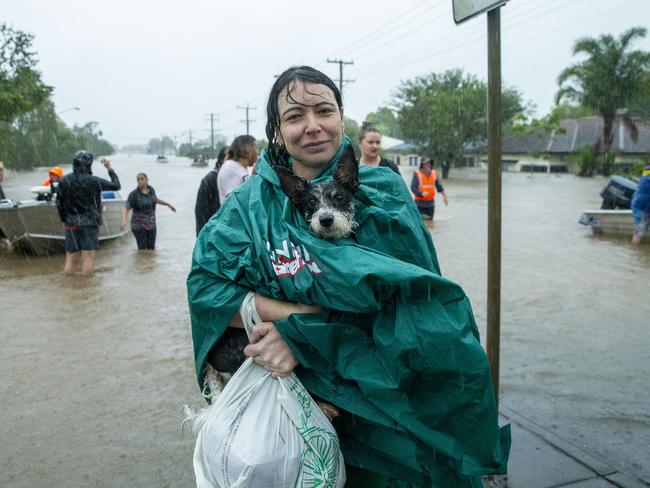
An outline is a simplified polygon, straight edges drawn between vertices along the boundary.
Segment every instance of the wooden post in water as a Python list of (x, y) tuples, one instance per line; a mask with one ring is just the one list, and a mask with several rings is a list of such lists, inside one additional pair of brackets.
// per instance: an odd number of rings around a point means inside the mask
[(500, 323), (501, 254), (501, 190), (502, 186), (501, 161), (501, 59), (500, 32), (500, 7), (488, 12), (488, 151), (488, 245), (487, 296), (487, 354), (491, 369), (497, 408), (499, 404)]

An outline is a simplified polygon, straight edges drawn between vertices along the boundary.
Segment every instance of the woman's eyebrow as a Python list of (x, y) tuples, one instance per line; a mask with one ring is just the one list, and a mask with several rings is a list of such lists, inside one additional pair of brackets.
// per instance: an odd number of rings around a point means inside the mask
[(302, 110), (303, 108), (303, 106), (298, 104), (296, 104), (285, 109), (282, 113), (283, 116), (290, 112), (297, 110)]
[(322, 101), (312, 105), (302, 104), (295, 104), (287, 108), (282, 112), (281, 116), (284, 116), (289, 113), (296, 110), (301, 111), (305, 108), (310, 108), (312, 107), (317, 109), (323, 106), (335, 107), (335, 103), (327, 101)]

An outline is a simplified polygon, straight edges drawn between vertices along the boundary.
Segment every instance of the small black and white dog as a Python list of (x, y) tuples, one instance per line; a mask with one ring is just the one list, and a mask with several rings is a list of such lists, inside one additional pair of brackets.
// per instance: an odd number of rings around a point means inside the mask
[(309, 224), (312, 231), (322, 238), (335, 239), (348, 236), (355, 227), (354, 216), (354, 194), (359, 186), (358, 165), (352, 146), (348, 146), (337, 166), (333, 181), (311, 185), (307, 180), (296, 175), (287, 167), (276, 165), (275, 169), (279, 177), (283, 191), (302, 214)]

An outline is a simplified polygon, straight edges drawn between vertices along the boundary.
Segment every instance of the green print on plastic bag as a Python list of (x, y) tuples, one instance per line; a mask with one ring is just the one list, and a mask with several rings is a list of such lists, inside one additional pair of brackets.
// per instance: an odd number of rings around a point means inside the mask
[(287, 381), (289, 389), (295, 394), (301, 409), (300, 425), (297, 425), (298, 431), (304, 441), (307, 448), (303, 451), (300, 462), (300, 467), (294, 483), (294, 488), (335, 488), (340, 464), (339, 459), (340, 452), (338, 438), (329, 431), (310, 424), (310, 420), (312, 416), (312, 409), (315, 403), (303, 386), (297, 379), (295, 375), (291, 375)]

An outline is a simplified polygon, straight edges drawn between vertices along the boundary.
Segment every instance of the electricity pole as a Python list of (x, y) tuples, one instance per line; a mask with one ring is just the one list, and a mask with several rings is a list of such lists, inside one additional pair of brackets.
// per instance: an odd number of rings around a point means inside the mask
[(339, 89), (341, 94), (341, 98), (343, 98), (343, 82), (350, 83), (355, 81), (353, 80), (348, 80), (343, 78), (343, 65), (350, 65), (354, 64), (353, 61), (347, 61), (332, 59), (331, 61), (328, 57), (327, 62), (330, 63), (334, 63), (339, 64), (339, 80), (338, 78), (339, 85)]
[(218, 114), (213, 113), (209, 113), (210, 123), (211, 129), (210, 127), (211, 137), (211, 157), (214, 157), (214, 121), (216, 115), (217, 121), (218, 123), (219, 119), (219, 118)]
[(255, 122), (255, 120), (251, 120), (249, 117), (249, 111), (254, 109), (255, 111), (256, 107), (250, 107), (248, 102), (247, 101), (247, 105), (244, 107), (238, 105), (237, 108), (245, 110), (245, 120), (240, 120), (240, 122), (245, 122), (246, 124), (246, 134), (250, 136), (250, 130), (249, 130), (251, 122)]

